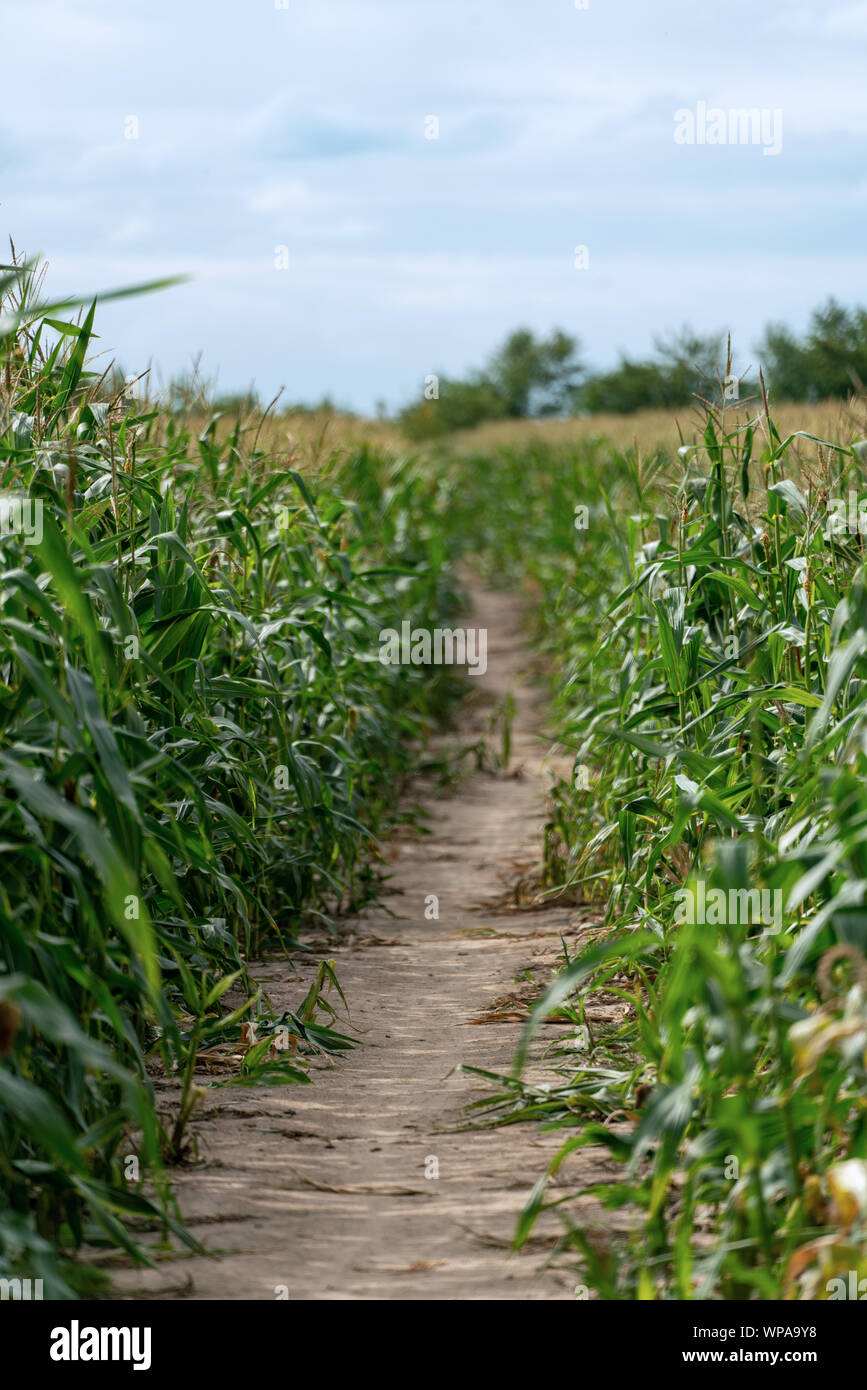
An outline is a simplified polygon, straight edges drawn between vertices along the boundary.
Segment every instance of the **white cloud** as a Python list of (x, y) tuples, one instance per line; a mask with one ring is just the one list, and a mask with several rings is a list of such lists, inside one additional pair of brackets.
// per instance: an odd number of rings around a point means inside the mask
[(784, 7), (780, 12), (765, 18), (765, 27), (775, 32), (799, 36), (811, 35), (818, 36), (826, 35), (836, 38), (867, 38), (867, 3), (863, 0), (854, 0), (853, 3), (834, 6), (823, 10), (820, 6)]
[(860, 2), (841, 6), (833, 9), (824, 16), (824, 26), (828, 32), (834, 36), (867, 39), (867, 3)]
[(283, 178), (270, 178), (251, 192), (246, 203), (252, 212), (267, 213), (306, 212), (317, 206), (320, 201), (312, 190), (299, 179)]
[[(270, 1), (210, 0), (207, 6), (136, 0), (118, 8), (97, 0), (32, 0), (3, 19), (6, 49), (38, 56), (39, 100), (27, 61), (4, 67), (1, 231), (53, 260), (49, 284), (60, 291), (84, 291), (192, 269), (196, 283), (168, 294), (104, 307), (102, 331), (130, 369), (158, 348), (166, 369), (178, 368), (203, 343), (227, 387), (257, 377), (266, 391), (286, 380), (291, 393), (307, 399), (330, 389), (359, 406), (414, 388), (422, 368), (458, 371), (485, 356), (497, 337), (522, 320), (544, 329), (557, 323), (584, 336), (588, 355), (604, 363), (619, 346), (644, 352), (654, 331), (691, 318), (698, 330), (727, 322), (746, 334), (769, 318), (795, 318), (833, 289), (846, 301), (867, 297), (861, 248), (867, 143), (867, 92), (862, 78), (867, 2), (794, 7), (777, 0), (727, 0), (725, 26), (694, 0), (620, 0), (577, 13), (568, 0), (530, 8), (521, 0), (441, 0), (433, 9), (396, 0), (292, 0), (284, 12)], [(768, 160), (755, 150), (679, 150), (672, 141), (673, 112), (702, 98), (712, 105), (782, 108), (784, 153)], [(589, 244), (592, 270), (583, 276), (571, 267), (574, 245)], [(290, 246), (290, 269), (281, 277), (273, 268), (275, 244)], [(140, 118), (140, 139), (123, 140), (123, 117)], [(440, 140), (424, 140), (424, 118), (440, 117)]]
[(115, 245), (127, 245), (140, 242), (149, 235), (152, 230), (152, 224), (151, 220), (141, 215), (132, 215), (119, 224), (112, 234), (112, 240)]

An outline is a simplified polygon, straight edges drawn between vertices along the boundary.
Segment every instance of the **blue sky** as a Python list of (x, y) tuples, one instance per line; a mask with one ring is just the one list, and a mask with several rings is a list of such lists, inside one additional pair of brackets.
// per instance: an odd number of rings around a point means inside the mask
[[(458, 373), (481, 360), (516, 325), (574, 332), (594, 365), (611, 364), (619, 350), (644, 352), (654, 334), (683, 325), (733, 331), (738, 370), (755, 361), (753, 347), (768, 318), (803, 326), (810, 309), (832, 292), (846, 302), (867, 302), (867, 2), (813, 4), (734, 0), (717, 7), (686, 0), (593, 0), (582, 10), (571, 0), (415, 0), (198, 0), (27, 0), (4, 0), (4, 99), (0, 113), (0, 232), (50, 260), (49, 289), (60, 292), (105, 288), (171, 273), (189, 273), (192, 282), (159, 295), (102, 308), (100, 346), (134, 372), (153, 362), (165, 378), (203, 351), (203, 368), (227, 390), (255, 382), (264, 396), (286, 387), (286, 401), (315, 400), (328, 391), (342, 404), (369, 411), (379, 397), (393, 407), (417, 393), (429, 372)], [(717, 108), (752, 107), (782, 112), (782, 149), (768, 158), (759, 144), (677, 145), (674, 112), (700, 103)], [(575, 246), (588, 247), (588, 268), (575, 269)], [(439, 138), (425, 138), (428, 116), (439, 120)], [(288, 268), (275, 266), (276, 247), (287, 247)], [(126, 138), (129, 116), (138, 121), (138, 139)]]

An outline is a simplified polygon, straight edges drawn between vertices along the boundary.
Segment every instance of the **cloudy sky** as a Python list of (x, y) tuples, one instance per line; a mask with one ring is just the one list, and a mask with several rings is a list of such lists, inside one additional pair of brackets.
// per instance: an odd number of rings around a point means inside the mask
[[(519, 324), (576, 333), (594, 365), (611, 364), (619, 351), (644, 352), (655, 333), (683, 325), (733, 331), (738, 369), (755, 361), (755, 342), (769, 317), (803, 327), (811, 307), (832, 293), (848, 302), (867, 302), (867, 4), (732, 0), (718, 7), (685, 0), (536, 0), (215, 0), (0, 0), (5, 58), (0, 116), (0, 232), (50, 260), (49, 287), (58, 292), (104, 289), (170, 273), (188, 273), (190, 283), (158, 295), (104, 307), (99, 318), (103, 348), (132, 372), (154, 363), (164, 376), (189, 364), (196, 352), (226, 391), (255, 381), (263, 396), (285, 387), (287, 400), (313, 401), (326, 393), (359, 410), (405, 402), (432, 371), (459, 372), (483, 359), (501, 336)], [(676, 143), (675, 112), (750, 107), (781, 114), (782, 149), (768, 156), (758, 143)]]

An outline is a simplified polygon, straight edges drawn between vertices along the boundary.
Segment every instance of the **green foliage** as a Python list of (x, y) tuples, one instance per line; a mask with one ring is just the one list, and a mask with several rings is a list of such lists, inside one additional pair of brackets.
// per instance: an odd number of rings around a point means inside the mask
[[(694, 405), (698, 399), (715, 404), (724, 392), (727, 352), (722, 334), (699, 335), (686, 326), (671, 336), (655, 338), (653, 354), (639, 359), (622, 354), (616, 366), (604, 371), (587, 371), (577, 358), (575, 340), (558, 330), (547, 339), (537, 339), (527, 330), (516, 330), (493, 355), (486, 367), (462, 380), (440, 377), (438, 399), (422, 399), (409, 405), (398, 417), (403, 430), (413, 439), (432, 439), (491, 420), (582, 413), (629, 414), (641, 409), (673, 409)], [(832, 298), (813, 313), (803, 339), (783, 325), (768, 325), (758, 349), (757, 362), (778, 400), (811, 401), (847, 396), (867, 383), (867, 308), (846, 309)], [(747, 377), (735, 367), (740, 399), (757, 393), (757, 369)]]
[(408, 438), (415, 440), (431, 440), (441, 438), (456, 430), (469, 429), (485, 421), (504, 418), (505, 413), (503, 400), (491, 382), (480, 376), (474, 376), (465, 381), (443, 377), (439, 378), (436, 397), (428, 398), (423, 397), (403, 410), (398, 418), (401, 429)]
[(490, 360), (487, 372), (493, 387), (503, 404), (503, 413), (506, 418), (522, 418), (567, 413), (574, 400), (582, 368), (576, 356), (577, 346), (575, 340), (557, 329), (546, 339), (537, 339), (529, 330), (521, 329), (511, 334)]
[(854, 390), (859, 390), (867, 380), (867, 309), (859, 306), (848, 310), (831, 297), (826, 304), (813, 312), (805, 336), (801, 340), (784, 325), (769, 325), (759, 351), (768, 381), (779, 398), (812, 401), (832, 397), (845, 397)]
[(724, 374), (725, 350), (721, 334), (702, 338), (686, 328), (670, 338), (655, 340), (655, 355), (648, 359), (631, 360), (624, 355), (617, 366), (609, 371), (591, 375), (584, 384), (579, 399), (582, 409), (590, 413), (627, 413), (646, 408), (675, 408), (693, 404), (697, 396), (712, 400), (720, 396), (720, 372)]
[[(585, 775), (555, 787), (545, 839), (545, 888), (595, 901), (604, 923), (576, 959), (566, 961), (529, 1023), (553, 1014), (569, 1031), (552, 1052), (555, 1084), (531, 1086), (518, 1063), (482, 1109), (496, 1123), (540, 1120), (565, 1132), (563, 1149), (532, 1195), (515, 1236), (521, 1244), (548, 1205), (563, 1219), (563, 1243), (603, 1298), (825, 1297), (833, 1279), (864, 1270), (867, 1229), (867, 579), (862, 534), (828, 520), (835, 499), (866, 490), (861, 453), (802, 435), (783, 440), (764, 414), (733, 432), (713, 407), (699, 448), (643, 459), (594, 440), (577, 454), (539, 447), (441, 463), (377, 457), (369, 448), (314, 477), (264, 453), (239, 413), (225, 439), (213, 417), (191, 429), (206, 397), (193, 376), (164, 411), (141, 403), (89, 365), (95, 303), (70, 323), (65, 305), (40, 302), (36, 267), (0, 268), (0, 551), (0, 831), (5, 867), (0, 900), (0, 1273), (42, 1276), (49, 1297), (67, 1297), (86, 1282), (75, 1252), (100, 1241), (146, 1259), (137, 1231), (153, 1225), (195, 1246), (176, 1218), (165, 1165), (185, 1152), (202, 1049), (250, 1041), (239, 1072), (219, 1084), (307, 1084), (311, 1055), (344, 1052), (352, 1040), (333, 1026), (340, 985), (326, 960), (300, 1004), (277, 1017), (246, 976), (249, 958), (371, 898), (376, 850), (414, 750), (456, 694), (447, 674), (378, 662), (380, 628), (438, 625), (458, 604), (452, 564), (461, 549), (498, 580), (529, 581), (540, 596), (537, 640), (550, 665), (559, 737)], [(567, 409), (579, 377), (572, 340), (520, 332), (467, 384), (445, 382), (423, 434), (477, 419)], [(595, 1228), (564, 1183), (571, 1151), (593, 1145), (609, 1154), (613, 1173), (588, 1192), (604, 1209), (624, 1209), (631, 1235), (617, 1242)], [(821, 394), (849, 370), (861, 320), (832, 308), (816, 324), (810, 369)], [(686, 335), (662, 344), (641, 390), (692, 391), (718, 349)], [(755, 891), (781, 895), (780, 932), (730, 907)], [(728, 904), (720, 917), (683, 918), (683, 893), (700, 887)], [(173, 1115), (156, 1113), (152, 1074), (176, 1071), (181, 1090)], [(495, 711), (507, 766), (512, 708)], [(818, 455), (812, 479), (793, 466), (805, 444)], [(778, 362), (800, 365), (781, 337)]]
[[(213, 420), (194, 436), (181, 416), (110, 397), (88, 364), (95, 305), (74, 324), (36, 301), (34, 269), (10, 265), (1, 282), (8, 299), (0, 348), (0, 485), (4, 491), (0, 633), (0, 834), (4, 855), (0, 916), (0, 1273), (44, 1276), (48, 1296), (70, 1296), (69, 1260), (83, 1243), (113, 1243), (142, 1258), (134, 1227), (156, 1221), (188, 1241), (174, 1217), (163, 1160), (180, 1155), (198, 1091), (193, 1079), (200, 1050), (240, 1039), (243, 1024), (283, 1028), (295, 1039), (292, 1061), (250, 1049), (241, 1080), (305, 1081), (309, 1054), (342, 1049), (348, 1040), (315, 1021), (332, 978), (322, 976), (298, 1014), (277, 1020), (246, 978), (246, 960), (265, 947), (291, 945), (304, 921), (355, 908), (375, 891), (376, 835), (386, 827), (410, 752), (449, 703), (451, 688), (444, 674), (378, 662), (380, 627), (435, 624), (455, 603), (442, 536), (432, 521), (438, 485), (411, 459), (383, 461), (364, 449), (325, 478), (308, 477), (265, 455), (239, 421), (221, 444)], [(159, 1066), (183, 1080), (178, 1114), (157, 1116), (151, 1074)], [(134, 1182), (125, 1171), (130, 1155), (138, 1160)]]
[[(484, 1111), (497, 1124), (532, 1118), (564, 1132), (564, 1146), (531, 1197), (515, 1237), (520, 1245), (549, 1206), (563, 1222), (563, 1244), (604, 1299), (829, 1297), (837, 1277), (865, 1276), (867, 1161), (867, 581), (862, 535), (830, 523), (831, 500), (867, 490), (858, 453), (804, 436), (782, 440), (764, 415), (733, 433), (715, 410), (700, 449), (683, 449), (679, 463), (617, 454), (600, 442), (578, 453), (542, 449), (461, 462), (453, 526), (470, 534), (493, 574), (531, 577), (543, 596), (537, 639), (551, 669), (560, 740), (588, 776), (558, 785), (547, 830), (546, 886), (599, 903), (604, 922), (593, 942), (565, 966), (534, 1011), (513, 1078), (490, 1078), (496, 1087)], [(577, 1193), (622, 1216), (632, 1234), (617, 1239), (570, 1197), (568, 1155), (588, 1145), (609, 1156), (613, 1176)], [(544, 1089), (523, 1081), (522, 1062), (531, 1032), (549, 1014), (574, 1027), (550, 1054), (556, 1080)], [(780, 894), (779, 932), (737, 909), (752, 891)], [(686, 891), (718, 894), (724, 910), (695, 921), (681, 911)], [(819, 466), (811, 483), (793, 466), (794, 446), (815, 448)]]
[(412, 439), (437, 438), (455, 430), (470, 428), (486, 420), (512, 419), (568, 413), (574, 404), (582, 368), (577, 356), (577, 341), (557, 329), (547, 338), (536, 338), (529, 330), (519, 329), (511, 334), (493, 355), (483, 370), (472, 374), (464, 381), (445, 377), (438, 378), (438, 398), (423, 397), (403, 410), (398, 418), (403, 431)]

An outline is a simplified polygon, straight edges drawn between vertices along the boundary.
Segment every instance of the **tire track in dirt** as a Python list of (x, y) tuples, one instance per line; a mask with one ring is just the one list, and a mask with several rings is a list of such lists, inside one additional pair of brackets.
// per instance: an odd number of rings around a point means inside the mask
[[(509, 883), (539, 859), (546, 787), (539, 693), (525, 675), (530, 657), (521, 635), (517, 600), (474, 586), (471, 625), (488, 629), (488, 671), (470, 682), (476, 689), (459, 715), (462, 744), (484, 736), (497, 703), (511, 690), (515, 704), (510, 768), (505, 773), (473, 772), (447, 795), (416, 788), (431, 812), (430, 835), (399, 838), (388, 848), (390, 878), (382, 906), (342, 925), (340, 942), (323, 944), (322, 954), (333, 958), (363, 1045), (332, 1066), (316, 1067), (314, 1085), (211, 1090), (195, 1120), (201, 1162), (174, 1172), (183, 1217), (214, 1258), (179, 1253), (153, 1270), (114, 1269), (116, 1296), (246, 1299), (337, 1300), (572, 1299), (575, 1277), (544, 1262), (561, 1226), (551, 1217), (540, 1223), (528, 1249), (508, 1257), (515, 1218), (563, 1137), (524, 1124), (493, 1130), (448, 1132), (465, 1119), (461, 1109), (487, 1092), (480, 1079), (455, 1070), (461, 1063), (508, 1073), (521, 1028), (517, 978), (528, 968), (539, 985), (548, 979), (565, 935), (572, 952), (586, 927), (574, 909), (553, 907), (524, 913), (502, 906)], [(276, 1007), (297, 1006), (319, 956), (292, 971), (274, 958), (250, 969)], [(604, 1175), (604, 1160), (586, 1150), (569, 1163), (569, 1186)], [(425, 897), (439, 896), (439, 920), (425, 920)], [(549, 1027), (536, 1046), (535, 1056), (557, 1031)]]

